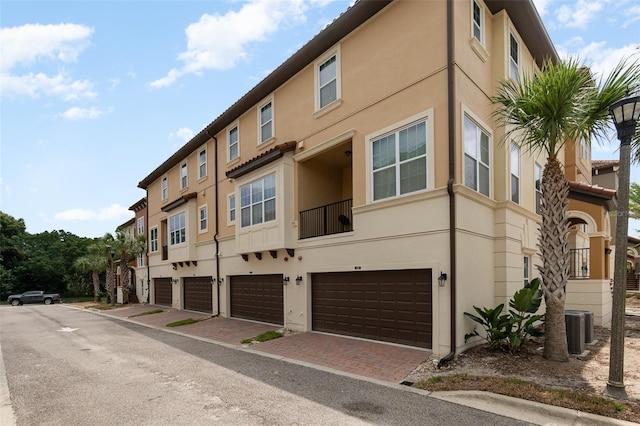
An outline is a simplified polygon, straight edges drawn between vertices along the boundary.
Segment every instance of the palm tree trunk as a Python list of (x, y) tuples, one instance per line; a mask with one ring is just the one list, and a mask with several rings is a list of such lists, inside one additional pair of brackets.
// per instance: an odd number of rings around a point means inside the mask
[(548, 162), (544, 169), (542, 183), (542, 215), (543, 221), (540, 229), (539, 244), (543, 265), (538, 267), (541, 276), (546, 306), (544, 357), (550, 360), (564, 362), (569, 361), (564, 310), (566, 290), (566, 285), (569, 275), (568, 236), (568, 229), (569, 225), (566, 219), (566, 215), (569, 186), (565, 178), (559, 161), (555, 158), (549, 158)]
[(96, 303), (100, 301), (100, 284), (98, 272), (95, 270), (93, 271), (92, 272), (92, 278), (94, 290), (94, 302)]

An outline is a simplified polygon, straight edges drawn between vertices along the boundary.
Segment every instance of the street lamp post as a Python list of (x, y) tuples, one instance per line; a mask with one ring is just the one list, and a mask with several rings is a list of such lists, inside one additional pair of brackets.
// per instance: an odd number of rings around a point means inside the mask
[(610, 106), (610, 112), (615, 124), (620, 144), (620, 156), (618, 177), (619, 181), (617, 195), (616, 230), (615, 241), (616, 249), (614, 263), (614, 276), (611, 339), (609, 377), (605, 393), (613, 398), (627, 398), (623, 379), (624, 363), (624, 333), (625, 311), (626, 271), (626, 260), (629, 208), (630, 166), (631, 141), (635, 133), (636, 124), (640, 119), (640, 96), (632, 97), (628, 96)]
[(114, 268), (114, 262), (115, 250), (113, 247), (110, 249), (111, 263), (111, 271), (112, 273), (110, 279), (111, 277), (111, 285), (109, 291), (110, 302), (113, 307), (114, 303), (114, 291), (116, 283), (116, 272)]

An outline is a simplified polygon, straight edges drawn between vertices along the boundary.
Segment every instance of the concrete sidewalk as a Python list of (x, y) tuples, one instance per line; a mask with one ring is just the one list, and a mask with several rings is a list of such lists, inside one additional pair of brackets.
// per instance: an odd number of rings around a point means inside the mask
[[(633, 425), (637, 424), (610, 418), (485, 392), (469, 391), (443, 392), (428, 392), (398, 384), (415, 368), (429, 358), (430, 352), (416, 348), (314, 332), (304, 332), (288, 334), (284, 337), (253, 345), (241, 344), (242, 340), (251, 338), (270, 330), (279, 330), (278, 326), (231, 318), (213, 317), (206, 314), (172, 309), (158, 306), (134, 304), (106, 311), (93, 311), (103, 315), (128, 321), (190, 337), (197, 338), (240, 350), (244, 350), (345, 375), (423, 394), (439, 399), (539, 425)], [(174, 328), (166, 327), (167, 323), (193, 318), (199, 322)], [(140, 314), (161, 308), (164, 312), (147, 315)]]

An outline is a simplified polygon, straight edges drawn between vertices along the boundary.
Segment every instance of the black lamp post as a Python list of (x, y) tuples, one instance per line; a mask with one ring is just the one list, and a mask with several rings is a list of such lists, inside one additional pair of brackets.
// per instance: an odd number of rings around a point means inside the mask
[(626, 260), (629, 208), (630, 167), (631, 141), (635, 133), (637, 123), (640, 119), (640, 96), (632, 97), (628, 96), (610, 106), (610, 112), (615, 124), (620, 144), (620, 156), (618, 178), (617, 202), (618, 202), (616, 215), (617, 221), (615, 239), (616, 250), (615, 254), (611, 338), (609, 377), (605, 393), (615, 398), (627, 398), (623, 379), (624, 363), (624, 333), (625, 311), (626, 271)]
[(114, 268), (114, 263), (115, 249), (112, 247), (110, 250), (111, 262), (112, 280), (112, 284), (109, 290), (109, 294), (110, 300), (111, 305), (114, 305), (114, 293), (116, 282), (116, 272)]

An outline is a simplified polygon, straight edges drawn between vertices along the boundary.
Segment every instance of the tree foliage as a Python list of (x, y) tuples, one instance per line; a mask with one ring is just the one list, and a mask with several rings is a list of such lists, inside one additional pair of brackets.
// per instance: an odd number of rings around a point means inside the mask
[(622, 60), (606, 78), (596, 81), (588, 68), (581, 65), (576, 58), (554, 62), (546, 60), (540, 73), (533, 75), (525, 75), (518, 81), (509, 79), (501, 83), (492, 101), (496, 105), (495, 116), (505, 129), (505, 140), (514, 140), (530, 151), (544, 153), (547, 158), (541, 184), (542, 200), (541, 209), (542, 223), (540, 227), (539, 244), (542, 264), (539, 268), (546, 305), (546, 325), (544, 357), (556, 361), (568, 361), (568, 353), (564, 309), (567, 282), (569, 275), (567, 208), (569, 189), (559, 158), (564, 146), (584, 140), (590, 142), (593, 138), (600, 140), (608, 136), (611, 125), (609, 107), (626, 96), (628, 92), (636, 92), (640, 86), (640, 66), (637, 61)]
[(54, 293), (68, 294), (67, 290), (72, 279), (89, 280), (91, 276), (87, 273), (84, 277), (76, 276), (74, 265), (75, 259), (85, 253), (87, 248), (93, 241), (91, 238), (81, 237), (63, 230), (49, 231), (36, 234), (27, 233), (24, 219), (17, 219), (0, 211), (0, 300), (5, 300), (9, 293), (20, 293), (31, 290), (41, 290)]

